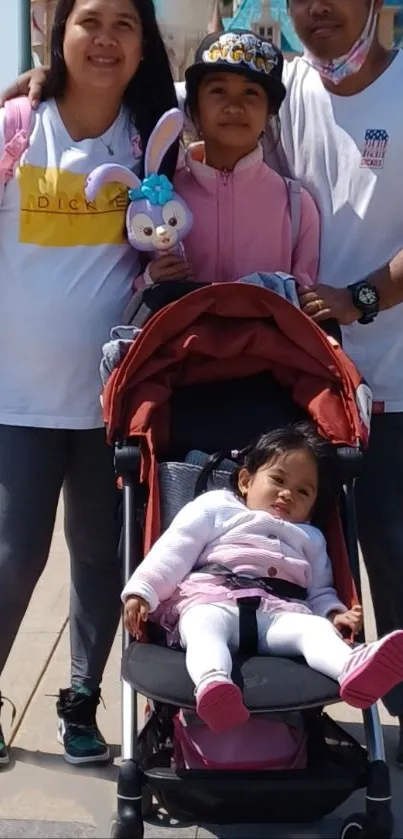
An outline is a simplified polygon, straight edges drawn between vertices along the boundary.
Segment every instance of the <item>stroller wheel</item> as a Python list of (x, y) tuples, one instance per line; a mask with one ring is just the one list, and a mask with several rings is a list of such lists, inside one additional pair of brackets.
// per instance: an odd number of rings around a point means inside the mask
[(368, 822), (365, 814), (352, 814), (344, 823), (340, 835), (340, 839), (367, 839), (368, 834), (367, 834), (366, 830)]
[(118, 779), (117, 800), (118, 798), (117, 814), (111, 824), (110, 835), (111, 839), (143, 839), (144, 835), (144, 828), (142, 812), (143, 779), (141, 771), (136, 760), (131, 759), (122, 761), (119, 771)]
[(367, 814), (353, 814), (345, 821), (340, 834), (340, 839), (392, 839), (393, 829), (393, 818), (391, 813), (387, 811), (381, 818), (375, 819)]
[(143, 839), (144, 835), (144, 828), (143, 824), (134, 811), (126, 813), (118, 818), (112, 820), (110, 828), (110, 839)]

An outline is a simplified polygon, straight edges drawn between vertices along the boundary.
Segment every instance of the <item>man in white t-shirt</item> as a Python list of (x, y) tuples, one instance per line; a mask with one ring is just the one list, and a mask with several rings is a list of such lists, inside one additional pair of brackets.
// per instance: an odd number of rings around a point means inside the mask
[[(370, 580), (379, 635), (403, 626), (403, 358), (403, 191), (400, 185), (403, 162), (403, 111), (400, 101), (403, 79), (403, 53), (383, 49), (377, 37), (377, 21), (384, 0), (288, 0), (289, 12), (307, 54), (287, 64), (284, 72), (288, 93), (281, 112), (283, 150), (276, 150), (276, 166), (285, 166), (313, 194), (322, 215), (320, 283), (300, 298), (304, 310), (318, 322), (334, 316), (343, 327), (343, 346), (364, 375), (374, 394), (374, 412), (370, 447), (362, 478), (357, 485), (357, 504), (359, 536)], [(400, 721), (400, 743), (396, 757), (403, 768), (403, 683), (390, 693), (385, 704)], [(36, 70), (30, 84), (30, 99), (37, 99), (44, 76)], [(6, 93), (13, 95), (27, 87), (27, 76)], [(265, 143), (266, 157), (273, 164), (273, 143), (268, 136)], [(178, 85), (178, 99), (185, 99), (184, 85)]]
[[(334, 316), (343, 327), (343, 345), (373, 390), (374, 406), (370, 448), (356, 492), (359, 536), (370, 581), (379, 635), (403, 627), (403, 223), (403, 191), (400, 186), (403, 163), (403, 110), (399, 101), (403, 84), (403, 53), (384, 49), (377, 38), (377, 17), (384, 0), (289, 0), (289, 9), (296, 31), (307, 50), (305, 55), (287, 66), (287, 99), (281, 114), (283, 147), (290, 170), (313, 195), (321, 212), (322, 226), (320, 282), (314, 290), (300, 296), (304, 311), (318, 321)], [(403, 768), (403, 683), (388, 695), (385, 703), (391, 714), (399, 717), (401, 735), (396, 760)]]

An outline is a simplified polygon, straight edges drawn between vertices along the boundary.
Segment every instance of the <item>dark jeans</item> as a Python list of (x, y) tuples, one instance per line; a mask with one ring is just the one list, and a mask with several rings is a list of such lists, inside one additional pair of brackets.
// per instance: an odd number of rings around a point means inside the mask
[(117, 553), (118, 535), (117, 503), (118, 498), (113, 467), (113, 452), (106, 444), (104, 430), (76, 431), (51, 430), (0, 425), (0, 674), (4, 666), (36, 585), (45, 567), (49, 552), (60, 493), (63, 486), (65, 515), (65, 533), (71, 560), (70, 627), (71, 649), (71, 684), (95, 689), (99, 686), (118, 624), (120, 609), (121, 576)]
[[(379, 637), (396, 629), (403, 629), (403, 413), (377, 415), (373, 417), (369, 450), (364, 462), (363, 474), (356, 486), (356, 494), (359, 538), (369, 579)], [(403, 716), (403, 682), (387, 694), (384, 704), (392, 716)]]

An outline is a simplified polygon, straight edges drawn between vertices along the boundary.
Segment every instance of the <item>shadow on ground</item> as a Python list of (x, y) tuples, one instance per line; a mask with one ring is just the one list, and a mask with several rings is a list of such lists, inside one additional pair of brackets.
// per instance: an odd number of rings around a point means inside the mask
[(78, 773), (83, 776), (106, 780), (112, 782), (117, 782), (119, 766), (112, 761), (120, 757), (120, 746), (116, 744), (110, 745), (111, 758), (111, 762), (106, 764), (74, 766), (67, 763), (60, 754), (49, 753), (40, 751), (29, 751), (19, 747), (13, 747), (10, 751), (10, 763), (3, 771), (10, 772), (17, 762), (57, 772), (77, 775)]

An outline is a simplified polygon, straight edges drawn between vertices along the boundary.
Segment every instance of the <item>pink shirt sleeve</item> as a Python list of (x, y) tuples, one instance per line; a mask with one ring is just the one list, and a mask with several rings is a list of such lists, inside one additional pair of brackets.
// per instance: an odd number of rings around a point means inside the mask
[(160, 602), (168, 599), (174, 592), (178, 584), (190, 573), (204, 549), (214, 536), (215, 508), (216, 498), (210, 499), (211, 493), (205, 493), (183, 507), (166, 530), (155, 543), (133, 574), (123, 590), (122, 596), (123, 602), (130, 596), (141, 596), (148, 602), (151, 612), (155, 611)]
[(304, 188), (301, 193), (301, 220), (299, 237), (293, 254), (292, 267), (292, 273), (302, 286), (313, 286), (317, 279), (319, 265), (320, 251), (320, 217), (314, 200)]

